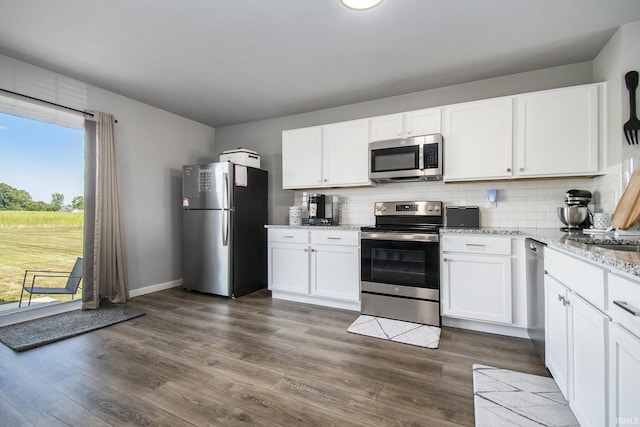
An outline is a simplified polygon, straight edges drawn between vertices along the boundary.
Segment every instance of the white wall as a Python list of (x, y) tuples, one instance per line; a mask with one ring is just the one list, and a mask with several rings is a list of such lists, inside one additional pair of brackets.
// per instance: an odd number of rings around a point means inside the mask
[(114, 114), (118, 122), (115, 126), (116, 151), (119, 168), (130, 288), (135, 295), (135, 290), (151, 286), (170, 285), (181, 278), (181, 165), (209, 161), (213, 158), (215, 129), (119, 95), (8, 57), (0, 55), (0, 87), (9, 90), (83, 110), (88, 109)]
[[(287, 222), (288, 207), (294, 204), (295, 192), (282, 189), (281, 134), (283, 130), (323, 124), (455, 103), (594, 82), (591, 62), (576, 64), (511, 75), (340, 107), (274, 119), (220, 128), (216, 129), (216, 153), (240, 146), (258, 151), (262, 157), (262, 167), (270, 171), (270, 223), (283, 224)], [(546, 180), (468, 184), (414, 183), (383, 185), (371, 188), (329, 189), (317, 192), (342, 195), (345, 200), (343, 223), (373, 223), (373, 201), (413, 199), (440, 200), (450, 204), (469, 204), (481, 206), (482, 226), (527, 226), (558, 227), (562, 224), (557, 220), (556, 207), (563, 205), (563, 195), (566, 190), (572, 188), (592, 190), (593, 179), (585, 180)], [(485, 209), (486, 188), (498, 188), (498, 204), (496, 209)]]

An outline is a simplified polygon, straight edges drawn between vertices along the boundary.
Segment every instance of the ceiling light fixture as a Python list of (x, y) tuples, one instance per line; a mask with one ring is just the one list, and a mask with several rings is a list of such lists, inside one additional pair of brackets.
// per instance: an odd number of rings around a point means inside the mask
[(349, 8), (356, 10), (364, 10), (372, 8), (378, 5), (383, 0), (340, 0), (343, 5)]

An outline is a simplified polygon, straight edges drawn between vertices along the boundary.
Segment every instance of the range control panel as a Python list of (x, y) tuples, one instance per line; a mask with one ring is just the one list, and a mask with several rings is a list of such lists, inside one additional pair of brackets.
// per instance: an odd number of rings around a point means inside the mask
[(436, 201), (413, 201), (409, 202), (375, 202), (375, 216), (442, 216), (442, 202)]

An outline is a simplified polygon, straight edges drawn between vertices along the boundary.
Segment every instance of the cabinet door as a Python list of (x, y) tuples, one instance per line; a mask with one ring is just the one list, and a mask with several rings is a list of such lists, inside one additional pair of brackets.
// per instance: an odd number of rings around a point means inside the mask
[(353, 246), (311, 245), (311, 294), (318, 296), (357, 302), (359, 300), (359, 255), (358, 248)]
[(638, 389), (640, 382), (640, 338), (632, 334), (614, 321), (610, 326), (609, 355), (609, 425), (613, 426), (626, 424), (631, 425), (640, 423), (639, 399)]
[(513, 98), (509, 97), (454, 105), (443, 108), (444, 180), (449, 181), (508, 178), (512, 177), (512, 149), (513, 137), (512, 133), (513, 105)]
[(309, 291), (309, 249), (307, 244), (300, 244), (274, 243), (270, 242), (269, 247), (268, 259), (269, 267), (269, 279), (268, 288), (271, 290), (283, 291), (308, 295)]
[(473, 320), (480, 320), (508, 324), (512, 324), (512, 289), (511, 258), (503, 256), (488, 256), (449, 254), (443, 254), (442, 283), (442, 314), (447, 316)]
[(329, 186), (364, 185), (369, 184), (368, 173), (368, 120), (359, 120), (323, 126), (323, 184)]
[(403, 135), (403, 114), (393, 114), (370, 118), (371, 134), (370, 141), (378, 141), (401, 138)]
[(517, 164), (516, 174), (523, 177), (534, 176), (559, 176), (591, 174), (598, 172), (598, 143), (599, 139), (598, 118), (598, 85), (587, 85), (577, 87), (558, 89), (516, 96), (517, 114), (517, 132), (516, 136)]
[[(606, 368), (606, 338), (609, 320), (606, 316), (594, 307), (573, 293), (569, 293), (570, 339), (571, 372), (570, 381), (572, 387), (570, 394), (572, 398), (570, 404), (575, 415), (581, 425), (600, 426), (606, 425), (606, 401), (607, 395)], [(640, 405), (635, 408), (640, 409)]]
[(405, 113), (405, 136), (409, 137), (441, 133), (441, 108), (432, 108), (413, 111)]
[(310, 188), (317, 187), (322, 185), (322, 134), (321, 127), (306, 128), (282, 131), (282, 176), (283, 188)]
[(565, 399), (569, 400), (569, 381), (568, 330), (568, 313), (565, 303), (568, 291), (564, 286), (547, 274), (545, 274), (545, 351), (546, 365), (553, 376)]

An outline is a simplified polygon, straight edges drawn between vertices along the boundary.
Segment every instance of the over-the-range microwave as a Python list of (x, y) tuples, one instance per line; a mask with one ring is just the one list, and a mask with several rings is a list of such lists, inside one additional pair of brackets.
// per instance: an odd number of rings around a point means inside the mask
[(423, 136), (374, 142), (369, 144), (369, 179), (374, 182), (385, 183), (394, 182), (442, 180), (442, 162), (443, 150), (441, 133)]

